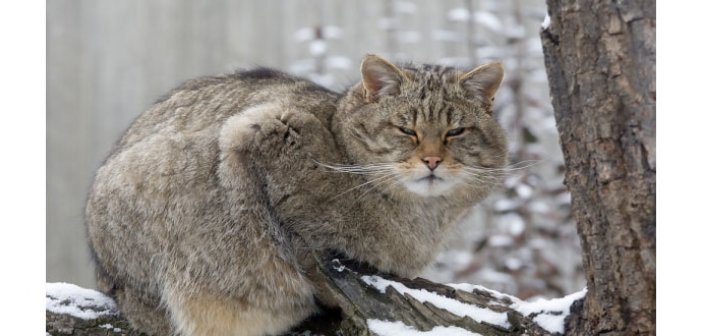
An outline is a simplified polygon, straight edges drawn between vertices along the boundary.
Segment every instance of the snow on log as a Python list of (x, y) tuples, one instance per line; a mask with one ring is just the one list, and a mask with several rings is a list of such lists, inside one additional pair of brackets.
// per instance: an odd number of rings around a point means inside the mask
[(97, 335), (141, 335), (130, 328), (129, 323), (120, 315), (115, 303), (112, 299), (97, 291), (89, 289), (85, 289), (75, 285), (66, 283), (47, 283), (46, 290), (46, 329), (47, 335), (74, 335), (78, 336)]
[[(529, 302), (479, 286), (467, 284), (437, 284), (421, 278), (411, 280), (377, 272), (369, 266), (336, 256), (326, 255), (317, 259), (326, 281), (325, 285), (341, 309), (328, 311), (312, 317), (286, 335), (291, 336), (311, 335), (444, 336), (505, 335), (557, 335), (566, 333), (566, 320), (574, 303), (581, 301), (585, 294), (584, 290), (562, 298)], [(46, 332), (51, 335), (141, 335), (132, 329), (117, 309), (114, 301), (99, 292), (64, 283), (48, 283), (46, 297)]]

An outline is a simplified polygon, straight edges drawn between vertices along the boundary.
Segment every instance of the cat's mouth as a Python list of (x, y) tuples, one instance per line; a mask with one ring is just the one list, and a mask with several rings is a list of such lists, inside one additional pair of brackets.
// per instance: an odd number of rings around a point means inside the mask
[(443, 181), (443, 179), (437, 176), (432, 173), (424, 177), (419, 179), (418, 182), (425, 182), (432, 183), (439, 182)]
[(438, 176), (433, 172), (420, 178), (406, 181), (405, 185), (408, 191), (424, 196), (437, 196), (445, 194), (454, 184), (445, 178)]

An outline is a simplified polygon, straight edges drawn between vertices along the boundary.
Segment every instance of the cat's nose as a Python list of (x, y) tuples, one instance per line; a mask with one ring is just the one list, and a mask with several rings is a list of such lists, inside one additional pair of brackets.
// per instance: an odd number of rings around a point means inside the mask
[(442, 160), (441, 157), (435, 156), (427, 156), (422, 159), (422, 160), (428, 167), (432, 171), (437, 168), (439, 164)]

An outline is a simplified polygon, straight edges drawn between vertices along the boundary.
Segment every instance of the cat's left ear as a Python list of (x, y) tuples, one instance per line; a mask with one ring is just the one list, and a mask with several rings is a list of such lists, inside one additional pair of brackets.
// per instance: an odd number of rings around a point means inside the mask
[(407, 78), (403, 71), (390, 62), (376, 55), (368, 54), (364, 59), (361, 65), (362, 84), (369, 100), (375, 100), (382, 96), (393, 96), (400, 93), (400, 85)]
[(494, 62), (482, 65), (467, 73), (460, 76), (459, 81), (460, 85), (466, 90), (474, 94), (478, 94), (487, 102), (491, 102), (504, 77), (504, 69), (502, 64), (498, 62)]

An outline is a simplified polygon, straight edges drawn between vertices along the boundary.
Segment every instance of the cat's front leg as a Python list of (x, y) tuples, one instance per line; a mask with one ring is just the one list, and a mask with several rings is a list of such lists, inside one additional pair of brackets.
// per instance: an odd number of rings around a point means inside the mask
[[(309, 253), (310, 234), (314, 234), (328, 222), (328, 216), (339, 216), (328, 203), (332, 195), (338, 194), (337, 185), (342, 177), (324, 170), (318, 162), (339, 162), (339, 154), (332, 135), (322, 122), (312, 114), (304, 111), (294, 110), (275, 104), (266, 104), (250, 108), (230, 118), (223, 126), (220, 136), (220, 147), (233, 170), (247, 170), (260, 180), (261, 191), (269, 203), (270, 209), (281, 223), (281, 227), (290, 241), (295, 258), (312, 282), (318, 282), (314, 260)], [(324, 298), (329, 296), (321, 292), (314, 294), (329, 306), (332, 302)]]

